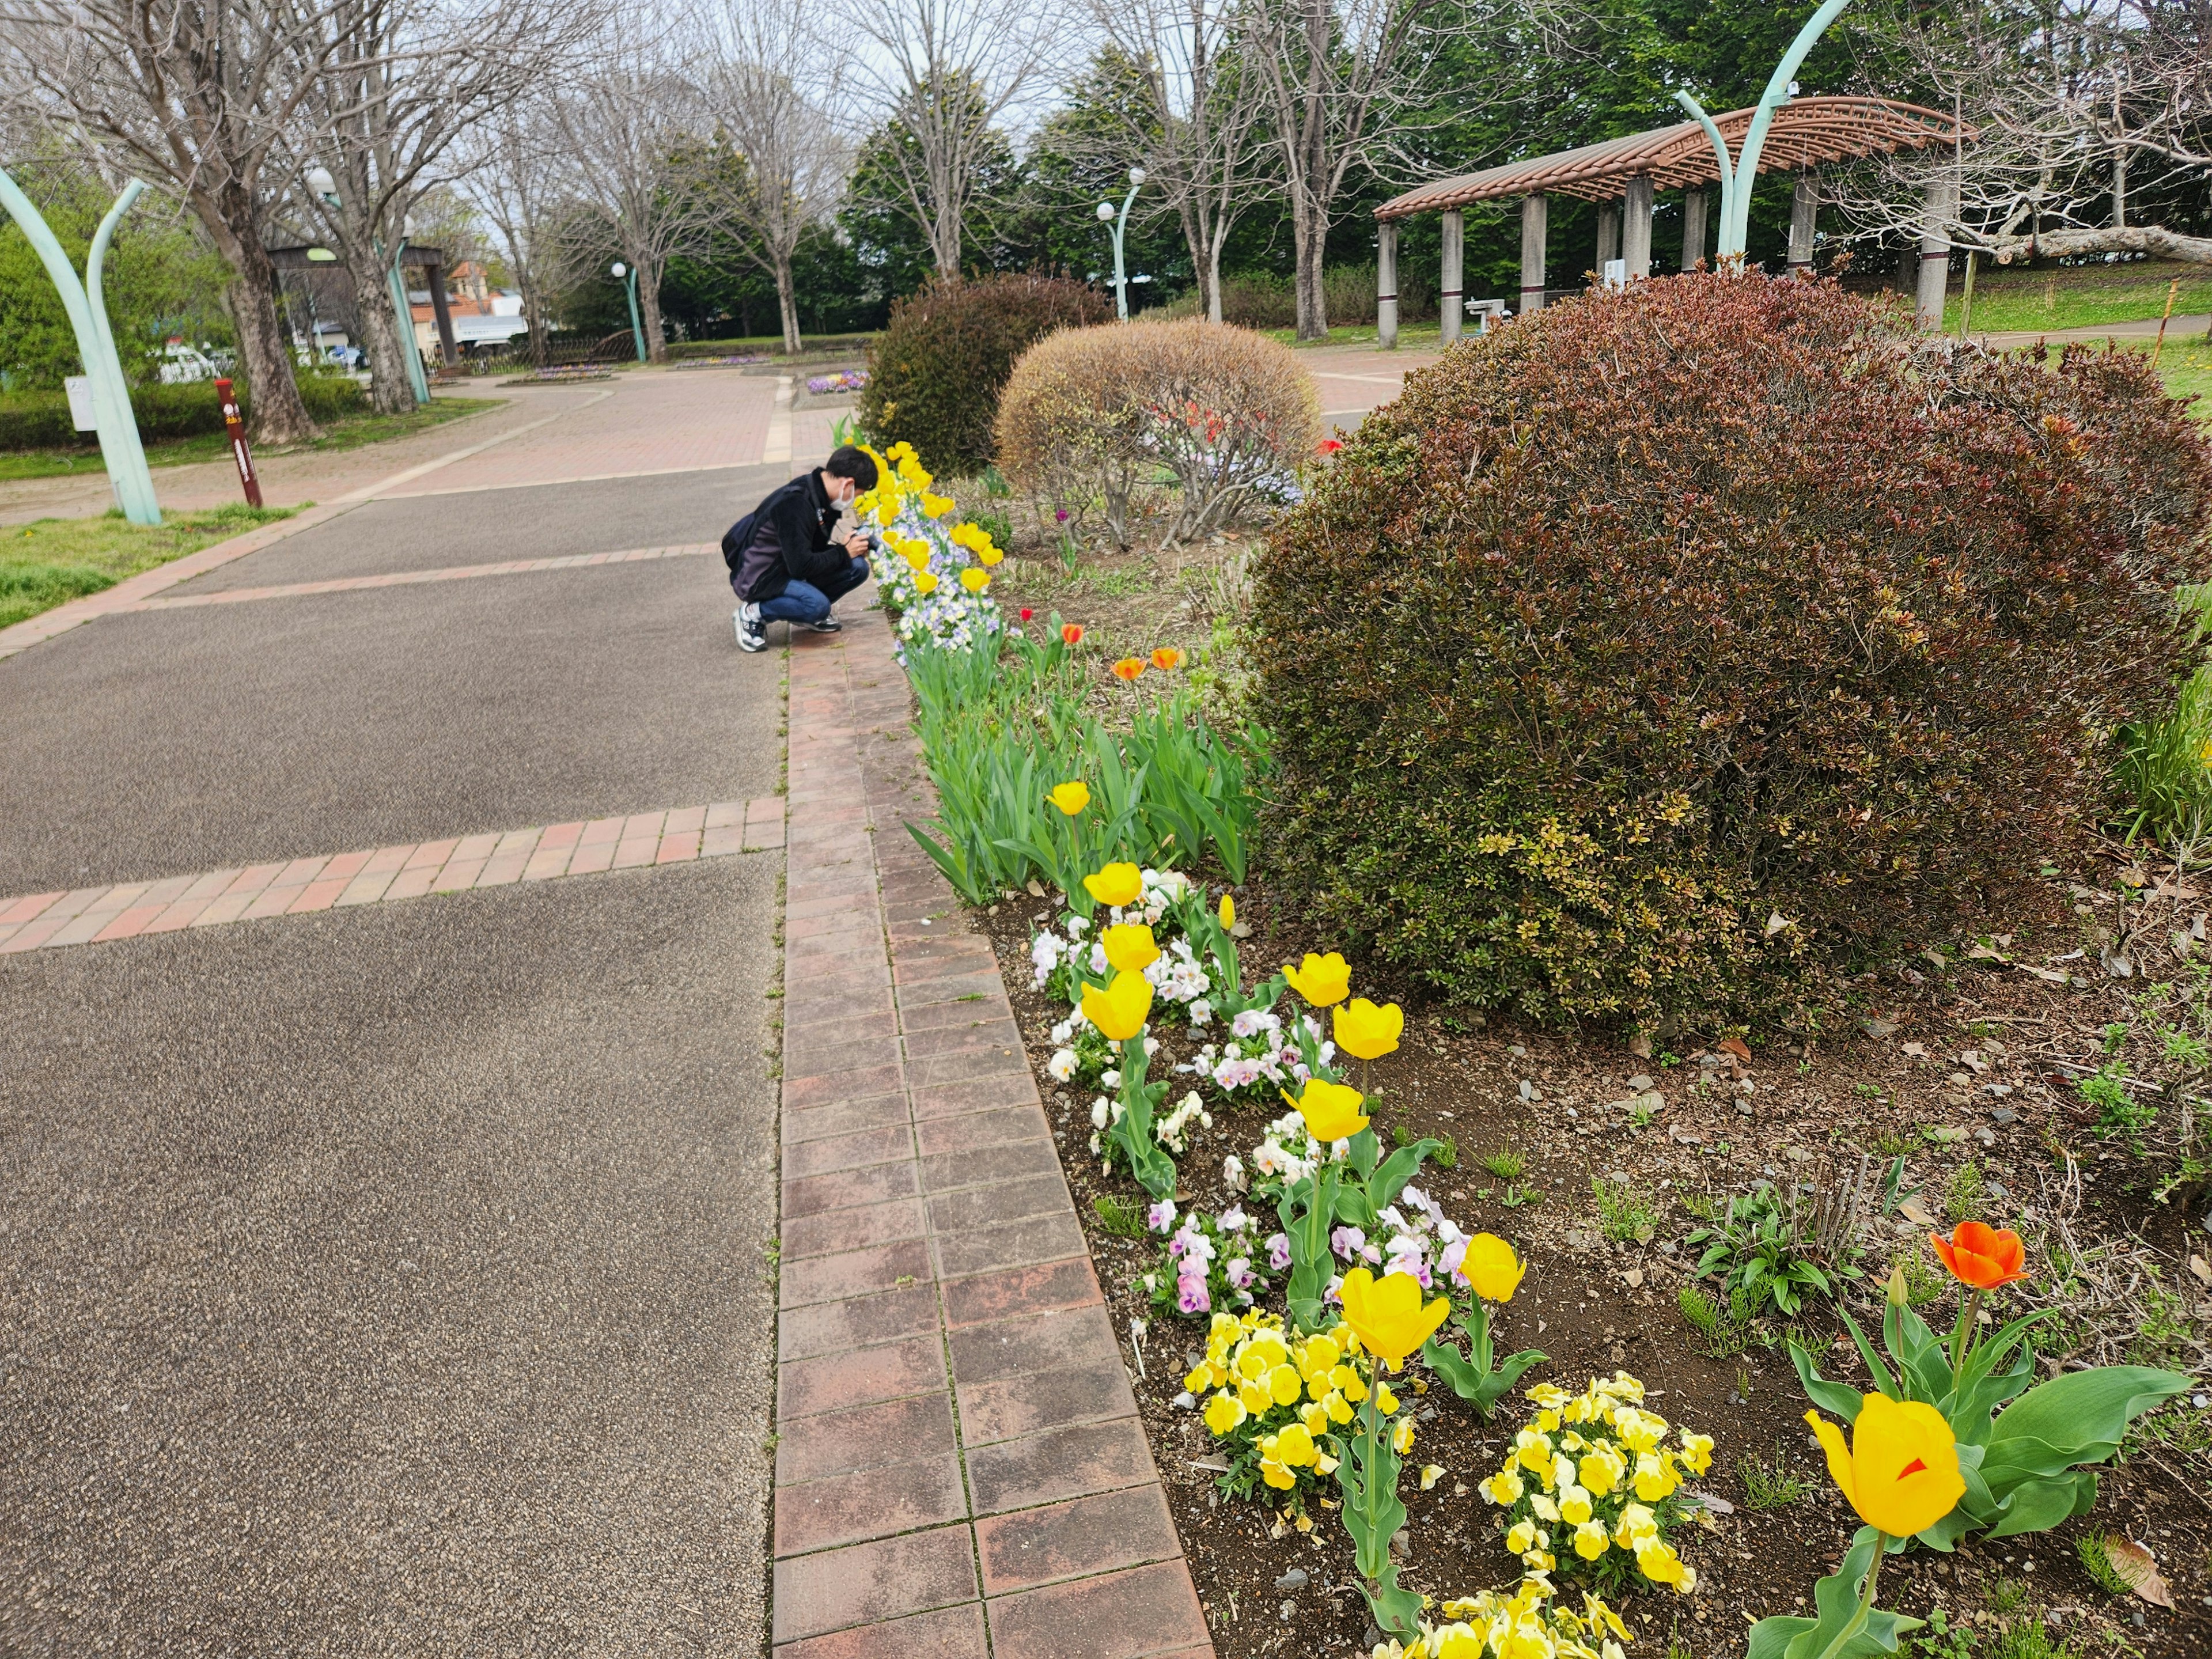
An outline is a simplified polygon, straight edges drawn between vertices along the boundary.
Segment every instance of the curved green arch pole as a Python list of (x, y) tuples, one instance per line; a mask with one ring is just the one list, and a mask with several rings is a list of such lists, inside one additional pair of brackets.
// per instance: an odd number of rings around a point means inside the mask
[(26, 234), (56, 286), (71, 324), (90, 386), (103, 460), (119, 507), (130, 522), (143, 526), (159, 525), (161, 514), (104, 304), (102, 278), (105, 258), (116, 226), (145, 187), (142, 180), (131, 179), (105, 216), (90, 246), (86, 281), (82, 282), (41, 215), (3, 169), (0, 169), (0, 203)]
[(1850, 0), (1826, 0), (1804, 25), (1778, 63), (1754, 111), (1740, 156), (1732, 163), (1723, 136), (1694, 97), (1686, 91), (1677, 91), (1674, 97), (1702, 125), (1716, 152), (1722, 190), (1716, 260), (1741, 259), (1747, 248), (1748, 213), (1760, 155), (1775, 110), (1788, 101), (1790, 86), (1804, 58), (1848, 5)]

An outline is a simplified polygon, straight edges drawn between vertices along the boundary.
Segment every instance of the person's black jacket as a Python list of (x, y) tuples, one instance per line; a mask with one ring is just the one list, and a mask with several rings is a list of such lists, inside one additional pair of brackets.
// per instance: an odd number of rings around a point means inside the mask
[(817, 471), (811, 470), (772, 492), (757, 508), (754, 534), (732, 578), (732, 587), (742, 600), (757, 603), (776, 598), (793, 579), (817, 585), (844, 570), (851, 557), (831, 530), (841, 512), (829, 503)]

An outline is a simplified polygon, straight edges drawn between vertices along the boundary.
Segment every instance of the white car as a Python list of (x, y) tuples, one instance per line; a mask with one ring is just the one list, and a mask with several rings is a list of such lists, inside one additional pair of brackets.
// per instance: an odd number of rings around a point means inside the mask
[(196, 348), (172, 341), (164, 347), (159, 371), (159, 379), (162, 384), (185, 384), (213, 380), (220, 377), (221, 370), (210, 358)]

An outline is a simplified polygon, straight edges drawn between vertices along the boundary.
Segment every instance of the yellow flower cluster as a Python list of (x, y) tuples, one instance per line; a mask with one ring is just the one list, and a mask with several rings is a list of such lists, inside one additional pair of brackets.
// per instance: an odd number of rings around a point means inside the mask
[(1446, 1602), (1441, 1612), (1451, 1622), (1437, 1627), (1424, 1624), (1420, 1636), (1408, 1645), (1392, 1641), (1375, 1647), (1370, 1659), (1625, 1659), (1623, 1644), (1632, 1639), (1624, 1621), (1603, 1601), (1585, 1593), (1581, 1613), (1551, 1604), (1555, 1589), (1541, 1573), (1533, 1573), (1511, 1591), (1492, 1590)]
[(951, 543), (969, 551), (986, 567), (994, 567), (1004, 558), (1004, 553), (996, 545), (989, 532), (972, 521), (963, 521), (953, 528), (948, 535)]
[(933, 482), (933, 476), (921, 467), (916, 453), (909, 442), (902, 441), (892, 446), (885, 453), (884, 459), (890, 464), (899, 482), (910, 492), (926, 492)]
[(909, 537), (894, 529), (887, 529), (883, 533), (882, 539), (885, 547), (902, 558), (914, 571), (920, 572), (927, 568), (932, 550), (927, 541), (920, 538)]
[[(1362, 1352), (1357, 1336), (1342, 1326), (1327, 1334), (1301, 1337), (1285, 1330), (1281, 1316), (1254, 1309), (1238, 1316), (1217, 1311), (1209, 1331), (1206, 1356), (1184, 1378), (1184, 1387), (1195, 1396), (1212, 1391), (1204, 1407), (1204, 1420), (1215, 1438), (1252, 1445), (1258, 1455), (1261, 1477), (1269, 1487), (1287, 1491), (1296, 1486), (1301, 1470), (1327, 1476), (1338, 1462), (1320, 1444), (1321, 1437), (1352, 1422), (1356, 1407), (1367, 1398), (1368, 1382), (1354, 1363)], [(1386, 1382), (1379, 1386), (1376, 1404), (1385, 1415), (1396, 1412), (1399, 1402)], [(1394, 1435), (1401, 1454), (1412, 1445), (1413, 1426), (1410, 1416), (1396, 1425)]]
[(1713, 1444), (1711, 1437), (1680, 1430), (1675, 1445), (1667, 1445), (1668, 1420), (1644, 1408), (1644, 1385), (1623, 1370), (1574, 1396), (1549, 1383), (1528, 1391), (1527, 1397), (1540, 1408), (1533, 1425), (1519, 1431), (1504, 1466), (1478, 1486), (1486, 1500), (1509, 1510), (1505, 1544), (1532, 1570), (1544, 1573), (1558, 1567), (1556, 1550), (1569, 1550), (1583, 1562), (1597, 1563), (1612, 1549), (1631, 1554), (1643, 1577), (1686, 1595), (1696, 1587), (1696, 1574), (1662, 1538), (1662, 1525), (1678, 1512), (1671, 1501), (1686, 1474), (1701, 1476), (1710, 1468)]

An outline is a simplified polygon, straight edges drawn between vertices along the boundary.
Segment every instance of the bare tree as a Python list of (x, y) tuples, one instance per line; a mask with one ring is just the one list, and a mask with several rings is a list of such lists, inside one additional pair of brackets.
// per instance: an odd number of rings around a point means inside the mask
[(562, 151), (548, 129), (547, 112), (540, 105), (514, 104), (474, 130), (468, 138), (470, 160), (457, 185), (490, 227), (520, 296), (532, 360), (542, 365), (545, 360), (548, 325), (546, 287), (550, 270), (559, 266), (555, 210), (562, 192)]
[(1179, 219), (1208, 317), (1221, 321), (1220, 262), (1231, 230), (1257, 193), (1259, 156), (1255, 142), (1262, 111), (1240, 56), (1240, 6), (1235, 0), (1092, 0), (1092, 21), (1117, 52), (1134, 66), (1142, 95), (1118, 137), (1129, 160), (1139, 161)]
[(657, 363), (667, 358), (659, 290), (671, 259), (702, 250), (727, 208), (714, 190), (702, 187), (711, 147), (712, 114), (694, 74), (696, 62), (667, 38), (635, 37), (626, 17), (617, 35), (602, 39), (590, 67), (568, 79), (548, 101), (551, 121), (577, 191), (572, 204), (581, 212), (560, 216), (570, 267), (609, 234), (634, 270), (648, 356)]
[(313, 94), (330, 50), (329, 17), (344, 0), (260, 0), (254, 4), (211, 5), (198, 0), (0, 0), (0, 87), (14, 100), (123, 152), (131, 166), (167, 185), (197, 216), (235, 276), (228, 295), (250, 392), (254, 436), (263, 442), (294, 442), (315, 434), (293, 379), (292, 353), (276, 311), (273, 270), (263, 243), (273, 167), (284, 166), (283, 138), (300, 123), (301, 102)]
[[(834, 62), (804, 50), (811, 8), (802, 0), (731, 0), (720, 56), (704, 73), (720, 137), (744, 167), (723, 205), (745, 233), (744, 252), (775, 281), (786, 352), (796, 352), (801, 344), (792, 259), (803, 234), (826, 219), (842, 194), (853, 150), (823, 105), (821, 94), (836, 77)], [(811, 86), (777, 64), (795, 59), (815, 67)]]
[(975, 204), (981, 174), (995, 150), (997, 125), (1030, 88), (1058, 36), (1055, 9), (1028, 0), (838, 0), (830, 24), (872, 47), (855, 55), (848, 79), (871, 95), (868, 101), (902, 126), (910, 142), (890, 145), (884, 153), (899, 207), (927, 237), (937, 272), (949, 280), (960, 275), (968, 214)]
[[(460, 11), (442, 0), (339, 0), (317, 19), (317, 37), (299, 41), (302, 76), (313, 88), (301, 107), (303, 120), (291, 141), (301, 210), (323, 229), (352, 279), (372, 372), (374, 403), (381, 412), (403, 412), (415, 406), (405, 356), (418, 350), (410, 325), (404, 331), (390, 296), (392, 266), (406, 239), (409, 211), (427, 191), (466, 162), (459, 140), (475, 125), (504, 111), (536, 81), (563, 73), (563, 58), (580, 33), (586, 15), (578, 0), (493, 0)], [(319, 166), (332, 177), (307, 180)]]
[[(1924, 100), (1956, 113), (1975, 135), (1954, 148), (1875, 158), (1824, 180), (1823, 192), (1861, 232), (1935, 232), (1954, 244), (1994, 253), (1998, 259), (2130, 252), (2212, 264), (2212, 240), (2142, 221), (2142, 208), (2169, 184), (2212, 174), (2212, 4), (2206, 0), (2056, 0), (1927, 9), (1893, 0), (1863, 22), (1861, 39), (1869, 80), (1906, 80)], [(1933, 228), (1923, 224), (1928, 200), (1946, 208)]]

